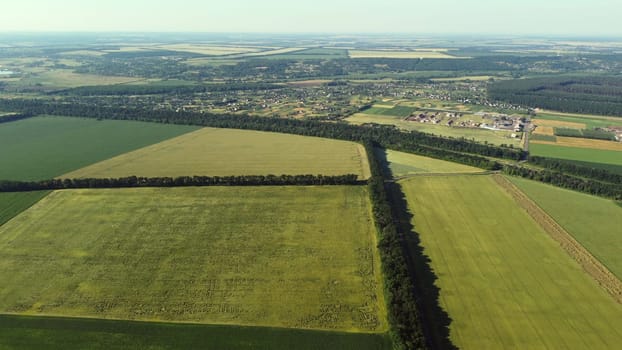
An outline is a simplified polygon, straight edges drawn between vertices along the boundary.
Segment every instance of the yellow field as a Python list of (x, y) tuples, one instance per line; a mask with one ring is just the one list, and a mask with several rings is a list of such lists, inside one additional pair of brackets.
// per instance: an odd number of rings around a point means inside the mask
[(398, 177), (407, 175), (432, 173), (436, 174), (443, 173), (472, 173), (481, 172), (484, 170), (460, 164), (407, 153), (390, 150), (386, 150), (386, 157), (393, 176)]
[(587, 127), (586, 124), (571, 122), (552, 120), (539, 119), (535, 118), (537, 119), (533, 119), (533, 123), (539, 127), (535, 130), (537, 130), (544, 126), (547, 127), (562, 127), (580, 129), (584, 129)]
[(35, 76), (23, 79), (21, 80), (25, 84), (40, 84), (44, 86), (61, 87), (71, 88), (74, 87), (94, 85), (111, 85), (123, 83), (126, 83), (137, 80), (138, 78), (113, 76), (107, 76), (91, 74), (81, 74), (75, 73), (70, 70), (61, 69), (57, 69), (39, 73)]
[(437, 78), (431, 79), (432, 81), (439, 82), (443, 82), (462, 81), (468, 81), (466, 80), (475, 81), (484, 81), (488, 80), (494, 77), (490, 76), (465, 76), (461, 77), (457, 77), (441, 78)]
[(351, 142), (303, 136), (254, 131), (210, 128), (204, 128), (194, 132), (109, 159), (61, 176), (67, 178), (144, 176), (148, 177), (201, 175), (208, 176), (286, 174), (290, 175), (305, 174), (340, 175), (347, 174), (357, 174), (362, 178), (369, 178), (369, 168), (365, 151), (361, 145)]
[(282, 54), (295, 52), (305, 50), (305, 48), (279, 48), (281, 49), (277, 49), (266, 51), (256, 52), (246, 53), (240, 54), (239, 57), (246, 57), (261, 56), (265, 56)]
[[(605, 150), (622, 151), (622, 142), (610, 141), (581, 138), (567, 137), (563, 137), (557, 136), (557, 142), (544, 141), (536, 140), (531, 141), (532, 143), (541, 144), (547, 144), (551, 145), (572, 147)], [(619, 156), (622, 157), (622, 154)]]
[(544, 126), (538, 125), (538, 126), (534, 131), (533, 133), (536, 134), (547, 135), (554, 136), (554, 127), (548, 126)]
[(350, 58), (414, 58), (412, 59), (421, 58), (433, 58), (456, 59), (462, 58), (449, 55), (445, 53), (437, 51), (405, 51), (371, 50), (350, 50), (348, 51)]
[(235, 54), (256, 52), (260, 50), (260, 48), (241, 47), (229, 46), (219, 46), (205, 45), (179, 44), (173, 44), (169, 45), (161, 45), (156, 48), (161, 49), (176, 51), (195, 53), (206, 55), (214, 55), (214, 56)]

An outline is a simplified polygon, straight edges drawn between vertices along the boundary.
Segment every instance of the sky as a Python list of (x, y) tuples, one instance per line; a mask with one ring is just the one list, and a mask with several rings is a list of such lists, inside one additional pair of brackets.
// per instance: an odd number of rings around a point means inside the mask
[(618, 23), (622, 12), (622, 0), (383, 0), (379, 1), (361, 0), (128, 0), (3, 0), (0, 4), (0, 32), (78, 31), (85, 32), (226, 32), (295, 33), (416, 33), (439, 34), (477, 34), (603, 36), (622, 36), (622, 26)]

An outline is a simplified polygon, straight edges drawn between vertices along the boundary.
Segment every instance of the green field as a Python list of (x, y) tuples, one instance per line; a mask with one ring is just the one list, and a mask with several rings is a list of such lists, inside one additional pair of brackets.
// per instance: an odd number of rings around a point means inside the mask
[(618, 151), (584, 148), (559, 146), (546, 144), (540, 144), (530, 143), (529, 149), (532, 155), (569, 160), (575, 160), (585, 162), (608, 164), (618, 166), (622, 166), (622, 152)]
[(520, 139), (513, 139), (509, 137), (512, 132), (487, 130), (476, 128), (467, 128), (449, 127), (441, 125), (436, 125), (429, 123), (423, 123), (407, 121), (400, 117), (376, 115), (371, 115), (360, 113), (355, 114), (345, 120), (354, 124), (374, 123), (388, 125), (394, 125), (403, 130), (414, 130), (444, 136), (458, 138), (463, 137), (470, 140), (474, 140), (480, 142), (487, 142), (496, 145), (506, 144), (507, 145), (513, 145), (518, 148), (520, 144)]
[(200, 175), (223, 176), (231, 175), (306, 174), (341, 175), (346, 174), (357, 174), (362, 178), (369, 178), (369, 169), (364, 148), (357, 143), (312, 137), (255, 131), (227, 129), (204, 128), (194, 132), (125, 154), (64, 175), (69, 178), (89, 177), (158, 176), (185, 176)]
[(417, 109), (413, 107), (401, 106), (395, 106), (390, 108), (377, 107), (373, 107), (362, 112), (363, 114), (374, 115), (394, 116), (401, 117), (407, 117), (411, 115)]
[(622, 279), (622, 228), (620, 220), (622, 216), (622, 208), (613, 201), (598, 197), (563, 189), (533, 181), (513, 177), (509, 179), (542, 208), (559, 224), (587, 249), (602, 263), (619, 278)]
[(481, 169), (460, 164), (407, 153), (390, 150), (386, 150), (386, 156), (392, 175), (396, 177), (415, 174), (438, 173), (473, 173), (483, 171)]
[(390, 339), (382, 334), (348, 333), (276, 328), (160, 323), (152, 323), (114, 320), (36, 317), (0, 315), (0, 349), (51, 349), (67, 350), (80, 349), (148, 349), (152, 350), (167, 349), (215, 349), (219, 350), (258, 349), (315, 349), (378, 350), (391, 349)]
[(565, 348), (588, 349), (612, 349), (622, 344), (622, 305), (618, 304), (569, 256), (519, 207), (517, 203), (488, 176), (440, 176), (436, 177), (419, 177), (401, 182), (414, 218), (413, 224), (419, 235), (425, 253), (431, 260), (431, 266), (438, 279), (435, 283), (440, 290), (439, 302), (451, 319), (449, 327), (451, 341), (458, 347), (465, 349), (498, 349), (505, 348), (528, 349), (558, 349)]
[(0, 193), (0, 225), (1, 225), (31, 206), (47, 195), (49, 191), (32, 191), (34, 192)]
[(36, 117), (9, 123), (0, 124), (0, 179), (13, 180), (36, 180), (52, 178), (114, 156), (174, 137), (197, 129), (196, 127), (127, 121), (118, 121), (60, 117)]
[(0, 227), (0, 279), (4, 285), (0, 292), (0, 312), (30, 315), (55, 315), (157, 321), (175, 321), (382, 333), (388, 330), (375, 237), (366, 187), (356, 186), (304, 187), (266, 187), (157, 188), (55, 191), (21, 214)]

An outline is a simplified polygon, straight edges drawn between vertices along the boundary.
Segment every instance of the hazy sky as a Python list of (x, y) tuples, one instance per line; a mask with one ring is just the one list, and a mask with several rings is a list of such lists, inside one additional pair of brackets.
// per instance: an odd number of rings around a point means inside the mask
[(622, 36), (620, 21), (622, 14), (622, 0), (384, 0), (380, 1), (360, 0), (113, 0), (3, 0), (0, 4), (0, 32), (13, 31), (189, 31), (212, 32), (348, 32), (461, 33), (505, 34), (598, 35)]

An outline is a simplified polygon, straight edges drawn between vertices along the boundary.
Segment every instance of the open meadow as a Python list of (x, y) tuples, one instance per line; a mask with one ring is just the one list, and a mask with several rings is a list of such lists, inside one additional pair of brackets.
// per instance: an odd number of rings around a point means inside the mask
[(65, 174), (61, 177), (69, 178), (143, 176), (149, 177), (206, 175), (213, 176), (286, 174), (290, 175), (307, 174), (335, 175), (357, 174), (362, 178), (369, 178), (369, 168), (365, 151), (361, 145), (351, 142), (311, 137), (255, 131), (209, 128), (203, 128), (194, 132), (109, 159), (76, 171)]
[(0, 294), (0, 312), (27, 315), (45, 315), (263, 326), (375, 333), (387, 332), (386, 313), (375, 233), (367, 191), (361, 186), (299, 187), (249, 187), (152, 188), (54, 191), (30, 208), (0, 227), (0, 280), (4, 281)]
[(390, 150), (386, 150), (386, 159), (392, 174), (395, 177), (405, 176), (417, 174), (459, 173), (473, 173), (482, 172), (482, 169), (477, 168), (464, 165), (447, 161), (440, 160), (413, 154)]
[[(548, 141), (543, 139), (539, 140), (537, 139), (532, 141), (532, 144), (538, 144), (559, 146), (590, 149), (594, 152), (598, 152), (604, 150), (622, 152), (622, 146), (622, 142), (601, 140), (585, 138), (573, 137), (556, 136), (553, 140)], [(620, 157), (622, 157), (622, 153), (621, 152)]]
[(553, 186), (511, 176), (510, 180), (526, 194), (591, 253), (612, 272), (620, 279), (622, 278), (622, 227), (619, 220), (622, 216), (622, 207), (610, 200), (577, 192), (559, 188)]
[(463, 59), (466, 57), (458, 57), (447, 54), (445, 51), (408, 51), (386, 50), (349, 50), (348, 53), (350, 58), (389, 58), (412, 59)]
[(622, 343), (622, 305), (618, 304), (586, 274), (578, 264), (502, 189), (488, 176), (466, 176), (418, 177), (400, 182), (414, 217), (413, 224), (425, 253), (431, 260), (431, 266), (437, 278), (435, 284), (440, 290), (439, 302), (451, 320), (449, 327), (451, 341), (460, 349), (498, 349), (502, 348), (535, 349), (583, 348), (600, 349), (614, 348)]
[(128, 121), (119, 121), (61, 117), (37, 117), (8, 123), (0, 124), (0, 180), (39, 180), (52, 178), (114, 156), (174, 137), (197, 129), (197, 127)]

